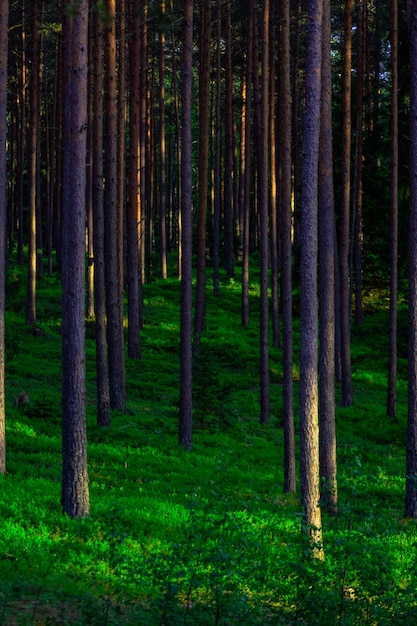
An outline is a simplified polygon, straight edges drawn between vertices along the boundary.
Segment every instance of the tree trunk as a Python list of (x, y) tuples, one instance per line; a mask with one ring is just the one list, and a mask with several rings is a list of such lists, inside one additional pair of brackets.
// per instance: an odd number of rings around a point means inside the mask
[(406, 450), (406, 476), (405, 517), (417, 519), (417, 3), (413, 0), (408, 0), (407, 6), (408, 12), (410, 52), (410, 189), (409, 282), (409, 343), (408, 366), (409, 370), (408, 381), (408, 420)]
[(335, 395), (335, 254), (335, 216), (333, 178), (332, 100), (331, 49), (331, 17), (330, 0), (324, 0), (323, 19), (322, 76), (319, 167), (319, 289), (320, 301), (319, 307), (320, 325), (319, 396), (320, 446), (320, 476), (322, 483), (322, 502), (329, 513), (337, 514), (337, 473), (336, 450)]
[(72, 3), (68, 1), (63, 9), (68, 12), (64, 17), (65, 62), (70, 70), (65, 74), (72, 78), (65, 86), (66, 111), (68, 115), (64, 118), (65, 131), (63, 181), (62, 300), (62, 403), (63, 407), (62, 426), (63, 462), (62, 485), (62, 503), (64, 512), (73, 517), (83, 517), (89, 514), (89, 500), (87, 458), (85, 390), (85, 301), (85, 209), (87, 130), (88, 0), (80, 0), (76, 13), (72, 18), (68, 10)]
[(280, 70), (278, 75), (279, 79), (279, 141), (280, 145), (279, 158), (281, 175), (280, 179), (281, 225), (281, 295), (283, 326), (283, 419), (284, 441), (284, 492), (295, 493), (296, 487), (295, 441), (294, 424), (293, 387), (293, 340), (292, 317), (292, 170), (291, 103), (290, 66), (290, 0), (282, 0), (280, 11)]
[(233, 126), (233, 85), (232, 62), (232, 34), (231, 11), (231, 0), (227, 0), (225, 6), (225, 57), (226, 61), (225, 68), (225, 150), (224, 177), (224, 254), (226, 274), (228, 278), (234, 277), (234, 243), (233, 220)]
[(97, 425), (102, 426), (107, 426), (111, 423), (109, 380), (106, 331), (106, 315), (104, 251), (105, 228), (104, 224), (103, 147), (103, 90), (104, 56), (103, 45), (104, 41), (103, 24), (102, 16), (98, 12), (94, 12), (92, 60), (93, 133), (92, 150), (93, 217), (94, 276), (94, 300), (96, 344), (97, 398)]
[(6, 226), (7, 204), (6, 190), (7, 186), (6, 157), (7, 121), (7, 80), (8, 58), (8, 15), (9, 9), (8, 0), (0, 0), (0, 474), (6, 474), (6, 440), (5, 417), (5, 280), (6, 258)]
[(192, 56), (193, 34), (193, 0), (184, 0), (183, 27), (183, 54), (181, 71), (182, 75), (181, 90), (182, 107), (181, 124), (182, 131), (181, 138), (181, 243), (182, 252), (181, 265), (181, 302), (180, 377), (179, 443), (185, 450), (190, 450), (192, 446), (192, 135), (191, 131), (192, 115)]
[(199, 130), (198, 205), (197, 254), (197, 271), (194, 326), (194, 340), (197, 346), (205, 324), (206, 296), (206, 277), (207, 217), (208, 175), (209, 151), (209, 100), (210, 73), (211, 15), (211, 0), (206, 0), (201, 4), (200, 27), (200, 56), (199, 79)]
[(37, 192), (38, 147), (39, 109), (39, 51), (38, 28), (38, 3), (34, 2), (31, 7), (32, 11), (31, 16), (32, 23), (31, 30), (31, 66), (29, 87), (30, 111), (28, 146), (28, 203), (29, 207), (28, 226), (28, 268), (26, 314), (26, 322), (33, 327), (36, 323), (36, 284), (37, 262), (36, 236)]
[(350, 350), (350, 289), (349, 266), (349, 236), (350, 192), (351, 144), (351, 83), (352, 49), (351, 41), (352, 35), (352, 0), (345, 0), (344, 44), (342, 86), (342, 175), (341, 186), (342, 190), (341, 205), (339, 254), (340, 274), (340, 302), (341, 354), (342, 378), (342, 404), (347, 407), (353, 405), (353, 393)]
[(141, 179), (140, 160), (140, 77), (139, 69), (141, 45), (140, 40), (141, 23), (138, 0), (133, 0), (132, 5), (131, 17), (132, 25), (132, 34), (130, 42), (130, 61), (129, 65), (130, 87), (130, 122), (128, 187), (129, 199), (127, 207), (127, 222), (126, 226), (127, 242), (127, 268), (128, 290), (128, 357), (137, 359), (141, 357), (140, 317), (141, 307), (141, 285), (142, 277), (140, 269), (140, 244), (141, 202), (140, 183)]
[[(159, 225), (160, 269), (160, 277), (165, 280), (168, 276), (167, 269), (167, 260), (168, 256), (167, 241), (167, 213), (166, 209), (167, 201), (166, 178), (166, 135), (165, 112), (165, 49), (166, 41), (165, 32), (161, 30), (159, 44), (159, 118), (160, 146), (159, 201)], [(161, 0), (161, 13), (165, 17), (165, 1)]]
[(118, 170), (117, 109), (118, 103), (117, 98), (115, 4), (115, 0), (107, 0), (108, 25), (106, 31), (106, 81), (105, 90), (106, 94), (105, 149), (105, 260), (108, 351), (110, 397), (111, 407), (124, 412), (126, 400), (125, 375), (123, 317), (122, 287), (120, 283), (119, 222), (118, 199), (118, 182), (117, 178)]
[(306, 99), (303, 128), (303, 153), (301, 211), (301, 314), (300, 395), (300, 463), (302, 499), (304, 512), (303, 519), (303, 527), (308, 537), (311, 554), (316, 558), (323, 559), (320, 499), (318, 407), (318, 324), (317, 269), (318, 214), (317, 206), (318, 188), (318, 156), (320, 123), (322, 35), (322, 0), (314, 0), (309, 4), (305, 87)]
[(398, 146), (398, 19), (398, 0), (391, 0), (391, 146), (390, 211), (391, 215), (390, 234), (390, 298), (389, 321), (389, 354), (387, 400), (387, 415), (391, 420), (396, 420), (396, 401), (397, 395), (396, 391), (397, 371), (397, 308), (398, 286), (398, 179), (399, 173)]
[(268, 197), (269, 180), (268, 171), (268, 140), (269, 134), (268, 130), (269, 112), (269, 74), (268, 70), (269, 64), (269, 0), (263, 0), (262, 56), (261, 100), (260, 123), (261, 121), (260, 154), (261, 159), (258, 167), (260, 240), (260, 368), (260, 422), (264, 424), (268, 423), (270, 419), (269, 366), (269, 312), (268, 279), (269, 258)]

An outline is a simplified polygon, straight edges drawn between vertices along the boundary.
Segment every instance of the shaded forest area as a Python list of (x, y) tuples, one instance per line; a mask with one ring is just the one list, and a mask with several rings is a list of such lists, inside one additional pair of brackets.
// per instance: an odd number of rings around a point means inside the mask
[[(40, 288), (56, 280), (61, 296), (60, 332), (61, 422), (62, 457), (61, 502), (63, 512), (80, 521), (91, 514), (87, 447), (92, 378), (96, 428), (111, 431), (141, 391), (141, 367), (146, 351), (146, 288), (177, 282), (179, 311), (176, 376), (178, 444), (181, 450), (194, 454), (194, 426), (204, 431), (208, 424), (199, 396), (221, 395), (210, 379), (218, 364), (207, 358), (208, 298), (216, 298), (220, 309), (229, 289), (239, 288), (238, 316), (241, 329), (257, 333), (253, 384), (258, 392), (251, 416), (267, 433), (272, 419), (282, 430), (282, 492), (289, 498), (300, 496), (302, 536), (307, 540), (306, 552), (318, 562), (325, 561), (321, 514), (337, 519), (340, 514), (336, 411), (356, 411), (351, 338), (363, 326), (367, 314), (388, 309), (386, 325), (374, 332), (386, 335), (384, 417), (389, 429), (399, 425), (397, 390), (408, 380), (407, 434), (404, 438), (404, 520), (417, 519), (417, 122), (417, 6), (415, 2), (300, 0), (147, 2), (138, 0), (11, 2), (0, 0), (0, 188), (1, 232), (0, 315), (0, 472), (8, 477), (6, 450), (7, 412), (27, 409), (26, 391), (11, 395), (7, 375), (7, 349), (19, 340), (8, 328), (21, 284), (25, 285), (24, 321), (34, 338), (44, 337), (45, 316), (39, 305)], [(398, 381), (398, 341), (407, 343), (408, 372)], [(233, 331), (232, 326), (217, 337), (219, 363)], [(86, 363), (90, 334), (94, 334), (95, 372), (88, 371)], [(407, 320), (398, 333), (398, 315), (406, 309)], [(275, 394), (280, 389), (279, 415)], [(223, 414), (220, 400), (215, 415)]]

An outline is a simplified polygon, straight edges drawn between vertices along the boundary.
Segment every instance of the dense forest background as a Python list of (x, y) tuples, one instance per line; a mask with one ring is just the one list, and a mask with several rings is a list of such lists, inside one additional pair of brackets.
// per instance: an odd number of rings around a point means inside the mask
[[(213, 296), (220, 303), (230, 289), (238, 288), (240, 327), (258, 332), (256, 383), (259, 393), (254, 419), (267, 428), (271, 420), (271, 390), (277, 383), (282, 393), (279, 419), (283, 434), (283, 493), (301, 495), (301, 522), (309, 556), (324, 561), (321, 513), (338, 517), (336, 410), (355, 406), (351, 356), (352, 329), (361, 327), (367, 314), (385, 307), (389, 323), (378, 331), (386, 337), (385, 420), (397, 424), (398, 341), (407, 342), (408, 421), (406, 442), (404, 518), (417, 519), (417, 367), (416, 90), (417, 3), (358, 0), (269, 1), (193, 0), (162, 2), (131, 0), (33, 2), (0, 0), (1, 255), (4, 260), (0, 276), (0, 470), (6, 476), (6, 413), (30, 404), (25, 390), (11, 395), (7, 380), (7, 361), (15, 346), (6, 322), (24, 283), (24, 321), (34, 338), (43, 336), (39, 291), (43, 282), (57, 278), (61, 292), (62, 466), (61, 505), (70, 518), (82, 519), (90, 515), (89, 477), (87, 457), (86, 344), (92, 331), (95, 349), (95, 415), (97, 427), (111, 430), (114, 418), (129, 411), (131, 364), (136, 363), (138, 380), (147, 343), (143, 341), (146, 287), (177, 281), (180, 317), (178, 343), (178, 446), (192, 452), (194, 422), (206, 426), (199, 396), (212, 387), (213, 363), (208, 356), (205, 337), (210, 324), (206, 301)], [(408, 315), (398, 334), (398, 312)], [(217, 340), (227, 348), (229, 328)]]

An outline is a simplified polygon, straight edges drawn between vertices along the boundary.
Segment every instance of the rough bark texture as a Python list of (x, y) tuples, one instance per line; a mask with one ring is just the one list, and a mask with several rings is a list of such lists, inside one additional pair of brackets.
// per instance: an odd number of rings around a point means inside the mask
[(413, 0), (408, 0), (409, 35), (410, 43), (410, 224), (409, 247), (409, 346), (408, 421), (406, 451), (406, 483), (405, 516), (416, 519), (417, 515), (417, 2)]
[(128, 187), (129, 200), (127, 206), (127, 222), (126, 226), (127, 246), (128, 313), (128, 357), (133, 358), (141, 358), (140, 317), (141, 306), (140, 299), (140, 284), (142, 279), (140, 269), (140, 248), (139, 244), (141, 216), (140, 171), (140, 51), (140, 25), (139, 2), (135, 0), (132, 5), (131, 21), (132, 27), (130, 45), (130, 61), (129, 65), (130, 79), (130, 125)]
[(104, 258), (104, 198), (103, 175), (103, 47), (103, 27), (101, 15), (94, 13), (93, 50), (93, 131), (92, 151), (93, 173), (93, 200), (94, 292), (96, 344), (97, 394), (97, 424), (101, 426), (109, 426), (111, 421), (110, 410), (110, 398), (107, 353), (106, 324), (105, 281)]
[(259, 177), (259, 211), (260, 233), (260, 367), (260, 422), (265, 424), (269, 422), (270, 416), (269, 375), (269, 307), (268, 284), (269, 255), (268, 218), (268, 183), (269, 179), (268, 172), (268, 136), (269, 102), (268, 94), (269, 82), (269, 0), (263, 0), (262, 57), (261, 102), (261, 136), (259, 140), (261, 144), (260, 149), (261, 160), (258, 167)]
[(181, 329), (180, 366), (180, 403), (179, 426), (179, 444), (187, 450), (191, 450), (192, 444), (192, 143), (191, 124), (192, 72), (192, 42), (193, 20), (193, 0), (184, 0), (183, 31), (182, 85), (181, 89), (182, 109), (182, 131), (181, 138), (182, 142), (181, 161), (181, 220), (182, 224), (181, 239), (182, 254), (181, 263)]
[(349, 268), (349, 232), (350, 198), (351, 138), (351, 77), (352, 55), (351, 45), (352, 31), (352, 0), (345, 0), (344, 50), (342, 84), (342, 179), (341, 183), (342, 189), (340, 225), (339, 259), (340, 269), (340, 309), (342, 385), (342, 406), (351, 406), (353, 402), (353, 390), (351, 370), (350, 343), (350, 291)]
[(283, 328), (283, 418), (284, 440), (284, 491), (295, 494), (296, 488), (295, 442), (294, 425), (293, 390), (293, 343), (292, 320), (292, 208), (291, 204), (292, 186), (291, 165), (292, 161), (290, 65), (290, 5), (289, 0), (282, 0), (280, 14), (280, 61), (279, 84), (280, 89), (279, 110), (279, 127), (280, 149), (279, 153), (281, 177), (280, 183), (281, 193), (281, 297)]
[[(70, 115), (63, 120), (68, 127), (65, 136), (67, 140), (64, 146), (63, 209), (62, 275), (62, 404), (63, 408), (62, 423), (63, 462), (62, 483), (62, 504), (64, 512), (73, 517), (83, 517), (89, 513), (85, 404), (85, 224), (86, 159), (87, 121), (87, 76), (88, 0), (81, 0), (77, 5), (77, 11), (74, 17), (65, 16), (64, 21), (65, 58), (70, 65), (71, 82), (66, 86), (64, 97), (68, 100)], [(66, 8), (70, 7), (72, 3), (67, 3)]]
[(337, 514), (337, 474), (336, 451), (335, 394), (335, 258), (334, 250), (335, 238), (335, 215), (333, 182), (332, 117), (331, 47), (331, 39), (330, 4), (329, 0), (324, 0), (323, 23), (322, 90), (320, 138), (319, 181), (319, 216), (320, 302), (319, 306), (320, 328), (319, 389), (320, 453), (320, 474), (322, 485), (322, 503), (331, 514)]
[(6, 193), (7, 184), (6, 169), (6, 144), (7, 130), (6, 121), (7, 99), (7, 69), (8, 47), (8, 0), (0, 0), (0, 473), (4, 474), (6, 470), (6, 445), (5, 422), (5, 326), (4, 322), (5, 304), (5, 270), (6, 248), (6, 206), (7, 202)]
[(300, 397), (300, 465), (302, 500), (304, 509), (303, 522), (304, 529), (308, 536), (311, 553), (318, 558), (323, 558), (319, 479), (318, 381), (318, 309), (317, 286), (318, 197), (318, 159), (320, 116), (322, 23), (322, 0), (313, 0), (309, 5), (305, 92), (306, 96), (304, 119), (301, 212), (301, 316)]
[(207, 207), (208, 179), (209, 145), (209, 103), (210, 69), (211, 15), (211, 0), (205, 0), (201, 7), (200, 24), (200, 54), (199, 77), (199, 142), (198, 193), (197, 270), (194, 327), (194, 339), (197, 346), (205, 323), (206, 297), (206, 287)]
[(391, 210), (390, 231), (390, 304), (389, 327), (389, 355), (387, 397), (387, 414), (390, 419), (396, 420), (396, 402), (397, 396), (396, 392), (397, 372), (397, 307), (398, 285), (398, 184), (399, 168), (398, 135), (398, 17), (398, 0), (391, 0), (391, 173), (390, 188), (391, 192), (390, 205)]
[(126, 395), (124, 349), (122, 288), (120, 281), (119, 229), (118, 190), (118, 161), (117, 150), (118, 146), (117, 129), (117, 83), (116, 60), (115, 0), (107, 0), (106, 6), (109, 19), (106, 31), (106, 80), (105, 155), (105, 262), (108, 353), (110, 399), (111, 407), (121, 411), (125, 411)]

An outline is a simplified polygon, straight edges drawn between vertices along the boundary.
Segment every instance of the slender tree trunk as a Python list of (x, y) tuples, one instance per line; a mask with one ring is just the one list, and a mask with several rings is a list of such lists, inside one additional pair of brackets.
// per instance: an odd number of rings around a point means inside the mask
[(213, 224), (213, 291), (214, 295), (218, 295), (220, 289), (219, 285), (220, 279), (220, 227), (221, 203), (221, 174), (222, 152), (221, 153), (222, 137), (221, 102), (222, 91), (221, 72), (221, 48), (222, 44), (221, 37), (221, 26), (222, 4), (221, 0), (217, 0), (216, 35), (216, 73), (215, 114), (214, 118), (215, 130), (215, 149), (214, 176), (213, 187), (214, 191)]
[(109, 22), (106, 31), (106, 84), (105, 159), (105, 255), (107, 322), (108, 357), (109, 371), (110, 399), (111, 408), (116, 408), (121, 411), (125, 410), (126, 397), (124, 351), (123, 310), (122, 292), (119, 248), (120, 243), (119, 232), (120, 225), (118, 203), (118, 160), (117, 153), (118, 145), (117, 134), (118, 128), (117, 124), (118, 116), (116, 57), (115, 0), (107, 0), (107, 10)]
[(291, 108), (290, 60), (290, 0), (282, 0), (280, 10), (280, 29), (279, 114), (279, 129), (280, 149), (279, 156), (281, 176), (280, 181), (281, 193), (280, 197), (281, 205), (281, 265), (282, 269), (281, 286), (281, 296), (283, 327), (283, 419), (284, 441), (284, 491), (295, 494), (296, 486), (295, 440), (293, 396), (293, 341), (292, 318), (292, 161)]
[[(166, 179), (166, 135), (165, 112), (165, 47), (166, 41), (165, 32), (160, 32), (159, 51), (159, 119), (160, 141), (160, 167), (159, 182), (160, 186), (159, 197), (160, 201), (159, 210), (159, 235), (160, 257), (160, 276), (163, 280), (167, 278), (167, 257), (168, 253), (167, 246), (167, 215), (166, 206), (167, 202)], [(161, 13), (165, 16), (165, 1), (161, 0)]]
[(355, 324), (360, 325), (363, 321), (362, 284), (362, 262), (363, 240), (363, 135), (364, 115), (363, 111), (364, 65), (365, 9), (365, 4), (363, 0), (357, 0), (356, 4), (357, 24), (357, 29), (356, 33), (357, 41), (357, 70), (356, 93), (356, 134), (354, 184), (354, 209), (352, 233), (353, 235), (353, 262), (355, 281), (354, 280), (355, 292)]
[(198, 193), (198, 220), (197, 243), (197, 274), (195, 304), (194, 331), (194, 340), (197, 346), (200, 337), (204, 329), (206, 304), (206, 259), (207, 237), (207, 206), (208, 184), (209, 142), (209, 94), (210, 78), (211, 10), (211, 0), (205, 0), (201, 7), (200, 24), (200, 56), (199, 79), (199, 142)]
[(260, 421), (264, 424), (268, 423), (270, 419), (269, 368), (269, 307), (268, 284), (269, 251), (268, 196), (269, 178), (268, 174), (269, 100), (269, 74), (268, 70), (269, 64), (269, 0), (263, 0), (262, 59), (261, 104), (261, 148), (260, 152), (261, 160), (259, 170), (259, 205), (260, 227)]
[(179, 444), (186, 450), (190, 450), (192, 446), (192, 135), (191, 130), (192, 114), (192, 55), (193, 33), (193, 0), (184, 0), (183, 27), (183, 48), (181, 93), (182, 105), (181, 126), (182, 130), (181, 139), (181, 244), (182, 251), (181, 266), (181, 315), (180, 384)]
[(352, 0), (345, 0), (344, 38), (342, 86), (342, 177), (341, 186), (342, 190), (341, 205), (339, 254), (340, 274), (341, 355), (342, 375), (342, 404), (347, 407), (353, 405), (353, 393), (350, 350), (350, 288), (349, 265), (349, 233), (350, 199), (351, 137), (351, 95), (352, 39)]
[(7, 184), (6, 160), (7, 118), (7, 91), (8, 47), (8, 15), (9, 11), (8, 0), (0, 0), (0, 474), (6, 474), (6, 440), (5, 417), (5, 280), (6, 258), (6, 232), (7, 198), (6, 190)]
[(417, 519), (417, 2), (413, 0), (407, 1), (410, 50), (410, 166), (410, 198), (409, 273), (409, 345), (408, 364), (409, 368), (408, 383), (408, 420), (406, 450), (406, 476), (405, 517)]
[(25, 1), (23, 0), (22, 5), (22, 22), (21, 45), (21, 69), (20, 92), (20, 129), (18, 141), (17, 189), (17, 201), (18, 205), (17, 209), (18, 225), (18, 263), (23, 265), (23, 232), (24, 196), (24, 171), (25, 149), (26, 125), (26, 83), (27, 79), (26, 56), (26, 20)]
[(318, 188), (318, 165), (320, 114), (323, 0), (314, 0), (309, 4), (308, 23), (308, 35), (306, 61), (306, 99), (303, 130), (303, 152), (301, 212), (301, 316), (300, 395), (300, 460), (302, 500), (304, 512), (303, 519), (304, 530), (308, 536), (310, 549), (313, 556), (320, 559), (324, 558), (322, 538), (320, 499), (318, 404), (318, 319), (317, 274), (318, 212), (317, 208)]
[(398, 180), (399, 172), (398, 149), (398, 89), (399, 85), (398, 78), (398, 0), (391, 0), (391, 168), (390, 189), (391, 193), (390, 200), (391, 215), (390, 234), (390, 299), (389, 322), (389, 355), (387, 401), (387, 415), (391, 420), (396, 420), (396, 401), (397, 395), (396, 391), (397, 371), (397, 308), (398, 286)]
[(31, 67), (29, 88), (30, 110), (28, 145), (28, 202), (29, 206), (28, 225), (28, 268), (26, 314), (26, 322), (33, 327), (36, 323), (36, 278), (37, 268), (36, 231), (37, 183), (38, 155), (38, 142), (37, 142), (39, 122), (39, 51), (38, 28), (38, 2), (33, 2), (31, 9), (31, 18), (32, 22), (31, 31)]
[(276, 99), (276, 73), (275, 60), (277, 52), (275, 42), (276, 38), (275, 25), (275, 3), (272, 3), (271, 8), (270, 22), (269, 65), (270, 69), (269, 100), (269, 109), (270, 113), (269, 128), (270, 142), (269, 140), (270, 152), (270, 192), (269, 196), (270, 210), (270, 254), (271, 276), (271, 309), (272, 331), (272, 344), (274, 348), (280, 348), (279, 292), (280, 248), (280, 238), (279, 233), (281, 225), (278, 219), (278, 188), (277, 175), (278, 169), (277, 162)]
[(319, 168), (319, 290), (320, 300), (319, 307), (320, 329), (319, 387), (320, 453), (320, 475), (322, 483), (322, 500), (327, 510), (332, 514), (337, 514), (337, 472), (335, 406), (335, 253), (335, 215), (333, 177), (332, 100), (331, 49), (331, 15), (330, 0), (324, 0), (323, 20), (322, 73)]
[(242, 153), (243, 167), (242, 173), (243, 179), (243, 198), (242, 217), (243, 227), (242, 250), (242, 306), (241, 321), (243, 328), (249, 324), (250, 313), (249, 300), (249, 269), (250, 247), (250, 213), (251, 165), (251, 151), (250, 147), (251, 135), (252, 103), (253, 58), (254, 16), (254, 8), (253, 1), (251, 0), (248, 9), (248, 16), (246, 66), (246, 82), (244, 128), (241, 130), (245, 137), (245, 150), (243, 155)]
[(64, 117), (65, 130), (63, 184), (62, 301), (62, 402), (63, 406), (62, 427), (63, 461), (62, 486), (62, 504), (64, 512), (73, 517), (83, 517), (89, 514), (89, 500), (87, 458), (85, 388), (85, 305), (84, 301), (85, 285), (85, 209), (87, 130), (88, 0), (80, 0), (77, 4), (77, 10), (74, 16), (68, 14), (73, 5), (72, 1), (68, 0), (64, 8), (67, 12), (64, 18), (65, 63), (69, 63), (69, 72), (65, 74), (72, 78), (65, 86), (66, 111), (68, 115)]
[(102, 17), (97, 11), (94, 15), (92, 61), (93, 70), (92, 74), (93, 119), (92, 165), (93, 202), (93, 236), (94, 258), (94, 296), (96, 347), (97, 395), (97, 425), (102, 426), (107, 426), (111, 423), (109, 380), (106, 329), (105, 267), (105, 259), (104, 242), (105, 238), (104, 197), (103, 132), (103, 96), (104, 52), (103, 48), (104, 38)]
[(233, 154), (234, 150), (233, 145), (233, 84), (232, 61), (232, 34), (231, 11), (231, 0), (227, 0), (225, 6), (225, 56), (226, 60), (225, 71), (225, 137), (224, 189), (224, 253), (226, 274), (228, 278), (234, 277), (234, 243), (233, 220)]

